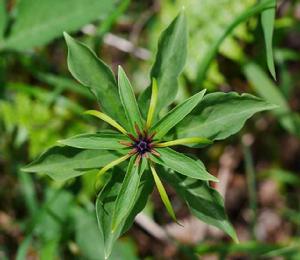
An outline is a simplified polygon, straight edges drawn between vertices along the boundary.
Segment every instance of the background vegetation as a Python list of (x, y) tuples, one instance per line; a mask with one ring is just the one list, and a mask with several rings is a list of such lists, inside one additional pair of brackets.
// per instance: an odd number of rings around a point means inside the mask
[[(152, 199), (129, 232), (119, 240), (110, 259), (212, 259), (260, 259), (300, 259), (300, 175), (300, 116), (299, 70), (300, 66), (300, 1), (278, 0), (277, 4), (273, 43), (276, 77), (275, 82), (271, 59), (270, 46), (265, 49), (265, 41), (271, 38), (264, 30), (273, 28), (273, 23), (262, 27), (259, 5), (267, 1), (244, 0), (162, 0), (133, 1), (89, 0), (17, 0), (0, 1), (0, 259), (98, 259), (103, 250), (100, 245), (94, 208), (95, 192), (94, 188), (95, 174), (91, 173), (66, 182), (55, 182), (45, 175), (35, 175), (21, 172), (20, 168), (58, 140), (83, 132), (92, 132), (99, 128), (99, 124), (93, 124), (81, 115), (83, 111), (96, 105), (88, 92), (72, 79), (67, 69), (66, 59), (67, 51), (61, 32), (66, 31), (87, 44), (116, 71), (119, 64), (124, 67), (138, 95), (151, 82), (147, 76), (154, 58), (158, 36), (184, 5), (186, 9), (189, 27), (189, 44), (187, 65), (180, 79), (179, 92), (176, 99), (177, 103), (206, 87), (208, 92), (221, 91), (248, 92), (262, 97), (268, 101), (279, 106), (275, 111), (258, 114), (247, 122), (240, 133), (202, 150), (198, 155), (206, 164), (210, 172), (219, 178), (220, 182), (215, 187), (225, 198), (226, 209), (240, 239), (240, 244), (235, 244), (221, 232), (193, 218), (171, 187), (167, 187), (177, 216), (184, 225), (184, 229), (173, 223), (167, 214), (157, 192), (152, 195)], [(216, 44), (225, 38), (219, 49)]]

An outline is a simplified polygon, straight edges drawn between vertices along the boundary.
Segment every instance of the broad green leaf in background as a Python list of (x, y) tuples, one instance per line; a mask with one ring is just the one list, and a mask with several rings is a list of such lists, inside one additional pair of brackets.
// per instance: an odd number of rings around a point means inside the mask
[(155, 139), (160, 139), (165, 136), (168, 132), (170, 130), (189, 114), (202, 99), (206, 90), (204, 90), (194, 95), (178, 105), (168, 113), (153, 126), (151, 130), (156, 133), (155, 135)]
[(119, 66), (118, 71), (118, 81), (119, 93), (126, 116), (130, 124), (131, 128), (131, 132), (135, 132), (135, 124), (137, 124), (141, 130), (143, 127), (141, 116), (137, 102), (131, 85), (124, 71), (121, 66)]
[[(158, 93), (157, 113), (164, 107), (168, 105), (173, 101), (176, 96), (178, 87), (177, 81), (178, 77), (182, 71), (186, 60), (187, 50), (187, 31), (186, 18), (183, 10), (173, 21), (161, 35), (159, 39), (155, 61), (150, 74), (150, 79), (154, 78), (157, 80), (159, 92)], [(143, 104), (147, 104), (147, 101), (151, 95), (150, 87), (142, 94), (141, 99)], [(143, 111), (147, 111), (147, 107), (145, 107)]]
[(220, 36), (220, 37), (216, 39), (212, 45), (209, 50), (205, 55), (203, 59), (199, 65), (199, 69), (197, 78), (197, 82), (200, 86), (204, 80), (206, 76), (207, 71), (210, 65), (217, 53), (221, 44), (232, 32), (237, 26), (246, 21), (251, 17), (260, 13), (265, 10), (272, 8), (274, 8), (274, 0), (264, 0), (266, 1), (261, 1), (257, 4), (247, 9), (234, 20), (226, 29)]
[(222, 198), (217, 191), (213, 189), (204, 181), (197, 180), (174, 173), (170, 173), (166, 171), (162, 170), (160, 172), (162, 177), (171, 184), (178, 193), (187, 204), (193, 214), (198, 218), (208, 224), (218, 227), (232, 237), (233, 240), (237, 242), (238, 240), (237, 236), (233, 228), (227, 218), (224, 208), (224, 202)]
[(104, 250), (100, 235), (97, 226), (97, 222), (94, 211), (90, 212), (79, 207), (75, 207), (72, 212), (72, 217), (74, 218), (75, 236), (75, 240), (79, 247), (80, 248), (81, 256), (87, 259), (99, 259), (104, 260), (103, 250)]
[(23, 168), (22, 170), (28, 172), (32, 172), (45, 173), (55, 180), (61, 181), (81, 175), (91, 169), (96, 169), (104, 166), (110, 162), (120, 157), (121, 153), (120, 151), (116, 152), (117, 151), (91, 150), (83, 150), (70, 147), (52, 147), (31, 163)]
[(125, 146), (121, 144), (120, 145), (120, 141), (130, 141), (127, 137), (122, 134), (116, 133), (106, 133), (98, 132), (100, 133), (90, 134), (82, 134), (71, 137), (70, 138), (58, 141), (61, 144), (72, 147), (84, 149), (99, 149), (116, 150), (125, 148)]
[(179, 138), (199, 136), (207, 138), (211, 140), (220, 140), (236, 133), (242, 128), (246, 120), (250, 118), (255, 113), (276, 108), (277, 106), (269, 103), (259, 98), (249, 94), (244, 94), (240, 95), (234, 92), (224, 93), (219, 92), (206, 95), (198, 106), (194, 110), (192, 114), (185, 119), (178, 125), (177, 134)]
[[(178, 12), (178, 10), (184, 5), (189, 31), (188, 50), (187, 61), (184, 70), (184, 79), (187, 78), (187, 82), (195, 82), (197, 77), (199, 64), (205, 59), (210, 49), (234, 19), (257, 2), (257, 0), (223, 0), (219, 1), (205, 0), (166, 0), (160, 2), (160, 11), (157, 15), (158, 21), (155, 23), (151, 32), (150, 42), (153, 50), (157, 36), (160, 32)], [(232, 31), (232, 35), (227, 35), (226, 39), (222, 42), (218, 51), (225, 57), (235, 61), (240, 61), (243, 57), (243, 51), (244, 45), (240, 43), (249, 42), (253, 40), (250, 26), (244, 23), (239, 25)], [(219, 65), (215, 59), (211, 63), (206, 80), (198, 87), (213, 89), (227, 81), (219, 70)], [(182, 97), (177, 94), (179, 100)]]
[(49, 85), (54, 87), (59, 88), (60, 91), (68, 90), (79, 94), (84, 97), (89, 99), (93, 99), (94, 97), (92, 93), (86, 88), (83, 88), (81, 84), (72, 79), (59, 75), (57, 75), (49, 73), (45, 73), (36, 71), (34, 75), (37, 79), (48, 84)]
[(300, 116), (297, 114), (292, 112), (289, 106), (288, 101), (286, 101), (283, 95), (280, 90), (260, 67), (254, 63), (249, 63), (244, 66), (244, 72), (248, 80), (257, 93), (266, 100), (274, 104), (279, 105), (277, 109), (273, 110), (273, 112), (278, 118), (283, 127), (284, 127), (290, 132), (296, 135), (300, 136)]
[(138, 191), (138, 188), (141, 176), (145, 169), (145, 160), (142, 160), (141, 164), (137, 166), (134, 162), (136, 157), (131, 157), (124, 180), (123, 181), (122, 186), (116, 200), (112, 218), (112, 232), (114, 232), (123, 219), (126, 219), (127, 215), (131, 211), (135, 201), (131, 198), (135, 198)]
[[(226, 243), (222, 242), (218, 244), (204, 243), (199, 244), (196, 248), (196, 252), (201, 256), (208, 255), (206, 254), (216, 253), (220, 255), (222, 254), (222, 257), (229, 258), (234, 255), (239, 255), (247, 257), (248, 256), (254, 257), (256, 259), (266, 258), (267, 256), (266, 254), (271, 251), (283, 247), (280, 245), (267, 243), (259, 241), (247, 241), (239, 243)], [(276, 256), (280, 256), (277, 253)]]
[(197, 161), (181, 153), (179, 153), (174, 150), (170, 148), (156, 148), (157, 151), (160, 155), (160, 157), (151, 156), (151, 159), (155, 162), (173, 170), (181, 174), (195, 179), (215, 181), (218, 181), (218, 179), (212, 175), (211, 175), (206, 171), (205, 167), (201, 161)]
[[(272, 3), (273, 7), (269, 8), (265, 10), (261, 13), (261, 22), (264, 35), (267, 62), (268, 68), (270, 72), (274, 79), (276, 79), (275, 65), (274, 64), (273, 49), (272, 45), (273, 39), (273, 34), (275, 18), (276, 6), (276, 0), (273, 0)], [(262, 2), (267, 2), (270, 0), (262, 0)]]
[(64, 33), (65, 38), (68, 46), (68, 66), (71, 73), (75, 79), (76, 79), (85, 86), (89, 88), (96, 97), (101, 109), (104, 112), (125, 126), (127, 125), (127, 120), (126, 120), (122, 105), (118, 93), (117, 84), (114, 76), (112, 72), (108, 66), (102, 61), (96, 55), (92, 50), (82, 43), (77, 41), (70, 36), (66, 33)]
[(6, 0), (2, 0), (1, 2), (0, 0), (0, 42), (1, 40), (4, 36), (5, 28), (6, 30), (7, 17), (6, 4)]
[(112, 217), (115, 205), (115, 202), (118, 195), (122, 186), (124, 175), (120, 174), (121, 168), (113, 168), (111, 179), (107, 183), (103, 189), (99, 194), (96, 201), (96, 209), (98, 224), (100, 231), (102, 240), (104, 244), (104, 254), (106, 258), (111, 254), (114, 244), (119, 236), (125, 232), (130, 228), (133, 223), (135, 217), (145, 206), (149, 195), (153, 189), (153, 182), (149, 176), (149, 172), (145, 172), (142, 176), (139, 186), (137, 195), (133, 198), (130, 199), (134, 201), (134, 205), (131, 211), (127, 218), (122, 220), (122, 223), (118, 226), (114, 232), (112, 232)]
[(12, 26), (9, 36), (2, 42), (0, 42), (0, 48), (12, 49), (22, 51), (46, 44), (55, 38), (61, 36), (63, 31), (72, 32), (78, 30), (83, 26), (99, 18), (103, 18), (107, 16), (107, 14), (111, 13), (114, 7), (113, 1), (107, 0), (54, 0), (42, 0), (38, 1), (34, 0), (19, 0), (17, 6), (16, 19)]

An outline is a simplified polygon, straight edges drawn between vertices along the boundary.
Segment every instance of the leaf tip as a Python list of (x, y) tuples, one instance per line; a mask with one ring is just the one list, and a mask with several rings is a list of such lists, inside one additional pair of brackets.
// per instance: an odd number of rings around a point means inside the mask
[(212, 181), (217, 183), (220, 182), (219, 179), (212, 175), (210, 175), (210, 177), (209, 181)]
[(64, 30), (63, 35), (64, 37), (67, 43), (68, 43), (69, 40), (73, 38), (65, 31)]

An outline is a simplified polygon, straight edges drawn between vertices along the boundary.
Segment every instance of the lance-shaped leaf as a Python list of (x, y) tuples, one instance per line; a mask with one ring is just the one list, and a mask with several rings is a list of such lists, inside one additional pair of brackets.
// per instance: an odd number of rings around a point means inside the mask
[[(185, 64), (187, 51), (187, 33), (186, 18), (183, 10), (173, 21), (161, 35), (158, 44), (157, 52), (154, 64), (151, 71), (150, 77), (158, 79), (157, 80), (159, 90), (158, 93), (158, 100), (156, 112), (157, 113), (164, 107), (172, 103), (177, 93), (178, 85), (177, 80)], [(146, 101), (150, 99), (151, 93), (151, 89), (149, 86), (141, 97), (141, 104), (150, 104)], [(146, 113), (148, 106), (145, 106), (144, 111)]]
[(202, 99), (206, 90), (204, 90), (194, 95), (175, 107), (153, 126), (151, 130), (156, 133), (155, 137), (156, 139), (160, 139), (165, 136), (168, 132), (170, 130), (175, 126), (191, 112), (197, 105)]
[[(274, 79), (276, 79), (276, 75), (274, 63), (273, 52), (272, 42), (273, 40), (273, 34), (275, 17), (276, 7), (276, 0), (273, 0), (271, 4), (270, 2), (270, 7), (265, 10), (261, 13), (261, 22), (264, 35), (267, 62), (268, 68), (270, 72)], [(264, 0), (262, 2), (268, 2), (271, 0)]]
[(72, 147), (84, 149), (99, 149), (116, 150), (125, 148), (126, 147), (120, 143), (124, 142), (128, 142), (130, 141), (127, 137), (122, 134), (116, 133), (104, 133), (98, 132), (100, 133), (86, 134), (82, 134), (71, 137), (70, 138), (58, 141), (61, 144)]
[(128, 215), (132, 208), (134, 204), (134, 200), (131, 199), (136, 197), (138, 190), (138, 188), (141, 176), (145, 169), (145, 160), (142, 160), (142, 162), (139, 166), (134, 164), (135, 157), (131, 157), (124, 180), (123, 181), (122, 186), (116, 200), (113, 214), (112, 219), (112, 232), (115, 232), (116, 229), (122, 221)]
[(96, 210), (98, 222), (99, 227), (102, 240), (104, 244), (104, 250), (105, 258), (107, 259), (111, 253), (114, 244), (118, 237), (128, 230), (132, 225), (135, 217), (145, 206), (149, 195), (153, 189), (153, 182), (151, 176), (146, 172), (142, 175), (136, 196), (130, 199), (135, 202), (128, 216), (124, 218), (118, 227), (112, 233), (112, 218), (114, 210), (117, 197), (121, 189), (124, 176), (123, 174), (120, 174), (121, 169), (116, 167), (113, 171), (111, 178), (97, 197), (96, 206)]
[(206, 95), (198, 106), (194, 109), (193, 113), (184, 119), (177, 127), (177, 134), (179, 138), (198, 136), (204, 137), (213, 140), (221, 140), (239, 131), (243, 126), (246, 120), (250, 118), (255, 113), (276, 108), (276, 105), (271, 104), (261, 99), (249, 94), (244, 94), (240, 95), (234, 92), (226, 93), (219, 92)]
[(127, 118), (130, 124), (131, 129), (130, 127), (131, 132), (135, 132), (135, 124), (137, 124), (142, 130), (143, 126), (141, 116), (137, 102), (131, 85), (124, 71), (121, 66), (119, 66), (118, 71), (118, 77), (119, 93), (122, 104)]
[(238, 239), (234, 230), (232, 226), (228, 220), (224, 208), (224, 202), (222, 198), (217, 191), (213, 189), (204, 181), (197, 180), (174, 173), (170, 173), (162, 169), (160, 172), (162, 177), (174, 187), (177, 192), (187, 204), (191, 211), (193, 215), (194, 215), (201, 220), (206, 223), (215, 226), (219, 228), (231, 236), (234, 241), (238, 242)]
[(28, 172), (35, 172), (44, 173), (48, 175), (55, 180), (59, 181), (63, 181), (83, 174), (87, 171), (92, 169), (96, 169), (104, 166), (113, 160), (119, 158), (123, 154), (127, 152), (123, 150), (118, 151), (90, 150), (83, 150), (75, 148), (69, 147), (52, 147), (31, 163), (23, 168), (22, 170)]
[(151, 159), (155, 162), (166, 167), (171, 169), (181, 174), (195, 179), (215, 181), (218, 182), (217, 178), (211, 175), (206, 171), (205, 167), (201, 161), (197, 161), (181, 153), (179, 153), (170, 148), (156, 148), (156, 150), (160, 155), (160, 157), (158, 157), (151, 155)]
[(64, 33), (65, 39), (68, 46), (68, 67), (72, 75), (76, 79), (82, 84), (90, 89), (90, 90), (96, 97), (102, 111), (103, 111), (114, 119), (119, 121), (122, 125), (126, 126), (127, 122), (118, 93), (117, 84), (113, 74), (109, 67), (101, 60), (96, 55), (92, 50), (82, 43), (75, 40), (66, 33)]

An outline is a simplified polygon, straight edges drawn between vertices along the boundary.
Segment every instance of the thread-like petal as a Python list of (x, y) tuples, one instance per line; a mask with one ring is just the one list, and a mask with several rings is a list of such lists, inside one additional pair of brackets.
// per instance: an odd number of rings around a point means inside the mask
[(153, 78), (152, 83), (152, 91), (150, 103), (147, 117), (146, 126), (147, 129), (150, 129), (154, 115), (155, 111), (155, 108), (157, 103), (158, 91), (157, 82), (155, 78)]
[(159, 143), (158, 143), (153, 146), (158, 147), (166, 147), (178, 145), (191, 144), (211, 144), (212, 142), (212, 141), (206, 138), (200, 137), (192, 137), (190, 138), (183, 138), (170, 141)]
[(89, 111), (85, 111), (84, 114), (88, 114), (96, 117), (104, 121), (112, 126), (118, 130), (122, 133), (126, 135), (127, 135), (127, 131), (119, 124), (113, 119), (107, 115), (99, 111), (95, 110), (87, 110)]

